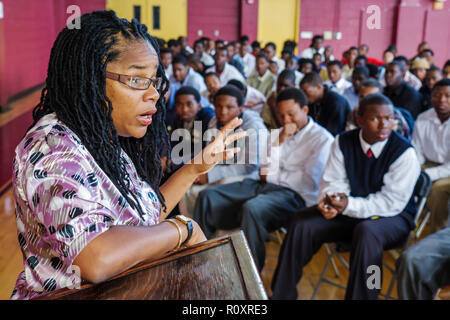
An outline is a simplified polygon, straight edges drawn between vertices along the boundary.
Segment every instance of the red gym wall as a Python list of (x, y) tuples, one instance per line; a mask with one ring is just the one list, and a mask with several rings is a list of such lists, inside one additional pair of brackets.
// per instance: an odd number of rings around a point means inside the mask
[(78, 5), (82, 13), (105, 8), (105, 0), (41, 0), (37, 1), (21, 0), (3, 0), (4, 18), (0, 20), (0, 105), (4, 105), (8, 98), (29, 88), (44, 82), (51, 47), (58, 33), (64, 26), (67, 19), (71, 14), (66, 14), (66, 8), (70, 5)]
[[(433, 10), (433, 0), (301, 0), (300, 19), (300, 31), (311, 31), (315, 34), (321, 34), (325, 31), (342, 32), (342, 40), (326, 40), (324, 44), (329, 44), (333, 47), (335, 59), (341, 58), (343, 52), (351, 46), (365, 43), (369, 45), (369, 55), (380, 59), (384, 50), (391, 44), (397, 44), (398, 54), (411, 58), (416, 54), (418, 44), (423, 41), (428, 41), (435, 54), (435, 62), (440, 68), (450, 57), (450, 3), (446, 2), (443, 10)], [(367, 13), (367, 8), (371, 5), (377, 5), (380, 9), (380, 15), (381, 29), (369, 30), (366, 25), (367, 19), (372, 15)], [(310, 39), (299, 39), (299, 51), (303, 50), (310, 45)]]
[[(72, 13), (66, 14), (66, 8), (70, 5), (78, 5), (83, 13), (98, 10), (105, 9), (105, 0), (41, 0), (37, 1), (23, 0), (3, 0), (4, 18), (0, 20), (0, 105), (5, 105), (10, 97), (16, 95), (45, 81), (51, 47), (58, 33), (65, 25), (67, 19)], [(32, 123), (31, 110), (13, 119), (0, 127), (0, 190), (10, 181), (12, 174), (12, 162), (15, 148), (20, 141), (28, 127)]]
[[(240, 0), (229, 0), (225, 1), (221, 0), (192, 0), (188, 2), (187, 14), (188, 12), (188, 33), (187, 37), (191, 42), (203, 36), (209, 37), (213, 39), (235, 40), (239, 37), (240, 29)], [(197, 33), (197, 30), (201, 30), (202, 34)]]

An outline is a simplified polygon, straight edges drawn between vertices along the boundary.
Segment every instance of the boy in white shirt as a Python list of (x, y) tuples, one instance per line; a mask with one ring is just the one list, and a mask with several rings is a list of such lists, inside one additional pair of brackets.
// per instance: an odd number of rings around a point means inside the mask
[(169, 49), (164, 47), (160, 49), (160, 54), (162, 63), (164, 67), (166, 77), (169, 79), (171, 78), (173, 74), (172, 63), (173, 56), (172, 55), (172, 51)]
[(207, 237), (211, 237), (217, 229), (231, 229), (241, 226), (246, 236), (257, 267), (260, 272), (263, 268), (265, 259), (265, 246), (264, 242), (269, 240), (269, 233), (287, 224), (292, 214), (306, 205), (311, 205), (316, 201), (319, 181), (327, 159), (333, 139), (332, 135), (325, 129), (313, 121), (308, 115), (307, 99), (298, 88), (289, 88), (278, 94), (277, 105), (279, 113), (279, 120), (283, 127), (272, 132), (270, 155), (264, 158), (258, 179), (247, 178), (240, 182), (210, 187), (200, 193), (195, 207), (194, 218), (201, 226)]
[(343, 95), (346, 89), (352, 87), (352, 83), (344, 78), (342, 75), (342, 70), (343, 66), (341, 61), (337, 60), (333, 60), (335, 61), (331, 61), (327, 64), (328, 76), (329, 80), (324, 82), (331, 90), (336, 92), (341, 95)]
[(278, 69), (278, 73), (284, 70), (285, 66), (285, 61), (282, 59), (276, 56), (276, 47), (275, 43), (271, 42), (270, 42), (266, 44), (264, 48), (264, 52), (269, 60), (269, 61), (272, 60), (277, 63)]
[(383, 251), (402, 244), (406, 239), (410, 230), (414, 228), (415, 204), (412, 196), (413, 190), (420, 173), (420, 165), (414, 149), (408, 141), (392, 130), (393, 105), (388, 98), (380, 94), (373, 94), (365, 97), (360, 103), (357, 120), (360, 128), (338, 135), (335, 140), (319, 188), (318, 205), (301, 210), (292, 218), (279, 255), (278, 264), (272, 282), (272, 299), (295, 299), (297, 295), (296, 286), (301, 277), (303, 268), (325, 242), (351, 241), (350, 274), (345, 299), (377, 299), (380, 289), (367, 287), (367, 282), (371, 274), (366, 272), (368, 267), (374, 265), (382, 269)]
[(423, 166), (424, 170), (430, 177), (433, 182), (432, 188), (428, 198), (427, 205), (431, 212), (430, 219), (431, 225), (430, 232), (433, 233), (445, 226), (449, 216), (448, 207), (448, 203), (450, 196), (450, 89), (450, 79), (444, 79), (437, 82), (433, 88), (431, 95), (431, 103), (433, 107), (419, 115), (415, 124), (415, 128), (413, 135), (412, 143), (416, 149), (420, 161)]
[(221, 82), (221, 86), (225, 86), (228, 82), (228, 81), (232, 79), (236, 79), (243, 82), (245, 80), (243, 76), (235, 67), (231, 65), (227, 62), (229, 58), (227, 49), (224, 47), (215, 48), (216, 50), (214, 57), (215, 65), (205, 70), (205, 74), (210, 72), (214, 72), (218, 74)]
[(255, 69), (256, 60), (254, 56), (250, 53), (249, 52), (248, 46), (241, 42), (241, 46), (239, 50), (239, 54), (244, 64), (244, 69), (245, 77), (248, 78), (252, 73)]

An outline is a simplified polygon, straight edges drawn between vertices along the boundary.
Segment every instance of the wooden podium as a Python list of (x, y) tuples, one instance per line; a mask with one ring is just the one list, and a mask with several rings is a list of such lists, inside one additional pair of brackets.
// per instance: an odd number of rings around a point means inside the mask
[(61, 289), (42, 298), (43, 299), (84, 300), (102, 299), (115, 300), (229, 300), (239, 299), (266, 300), (267, 296), (252, 257), (242, 230), (222, 237), (209, 240), (161, 259), (136, 266), (109, 280), (99, 284), (82, 284), (80, 289)]

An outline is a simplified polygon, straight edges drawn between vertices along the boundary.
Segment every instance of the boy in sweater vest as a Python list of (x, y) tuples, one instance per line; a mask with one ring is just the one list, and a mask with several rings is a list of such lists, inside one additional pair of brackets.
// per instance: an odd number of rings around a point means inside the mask
[(272, 282), (273, 299), (296, 299), (297, 295), (296, 285), (301, 277), (303, 268), (324, 243), (343, 241), (351, 242), (350, 271), (345, 299), (377, 299), (380, 288), (367, 285), (373, 266), (378, 266), (381, 272), (383, 251), (388, 250), (402, 244), (406, 239), (410, 230), (414, 227), (415, 206), (412, 196), (413, 190), (420, 173), (420, 166), (415, 151), (408, 141), (392, 130), (393, 108), (391, 101), (381, 94), (370, 94), (362, 100), (358, 109), (357, 120), (360, 128), (346, 132), (337, 136), (332, 148), (319, 188), (319, 205), (300, 210), (292, 219), (281, 249), (276, 270)]

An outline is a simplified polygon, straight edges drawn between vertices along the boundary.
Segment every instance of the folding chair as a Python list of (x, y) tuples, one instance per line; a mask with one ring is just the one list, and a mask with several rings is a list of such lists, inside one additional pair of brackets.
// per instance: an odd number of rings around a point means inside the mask
[[(397, 250), (403, 251), (411, 245), (412, 241), (417, 239), (420, 235), (427, 220), (426, 218), (427, 210), (424, 210), (425, 204), (431, 188), (432, 182), (429, 176), (423, 171), (422, 171), (416, 183), (413, 194), (417, 209), (417, 213), (414, 221), (416, 228), (411, 231), (403, 244), (396, 248), (389, 250), (388, 252), (393, 255), (394, 259), (397, 259), (400, 254)], [(337, 242), (330, 244), (326, 243), (325, 246), (328, 252), (328, 257), (319, 279), (317, 283), (311, 298), (312, 300), (316, 297), (322, 283), (323, 282), (345, 289), (347, 287), (325, 277), (330, 263), (332, 263), (335, 271), (336, 277), (340, 277), (339, 273), (335, 264), (335, 257), (349, 270), (349, 265), (346, 260), (342, 257), (341, 253), (351, 251), (351, 242)], [(380, 295), (386, 298), (395, 299), (391, 294), (393, 288), (396, 280), (397, 275), (395, 269), (390, 266), (383, 260), (383, 266), (392, 273), (392, 278), (386, 294), (380, 292)], [(425, 215), (425, 218), (421, 220), (422, 215)]]

